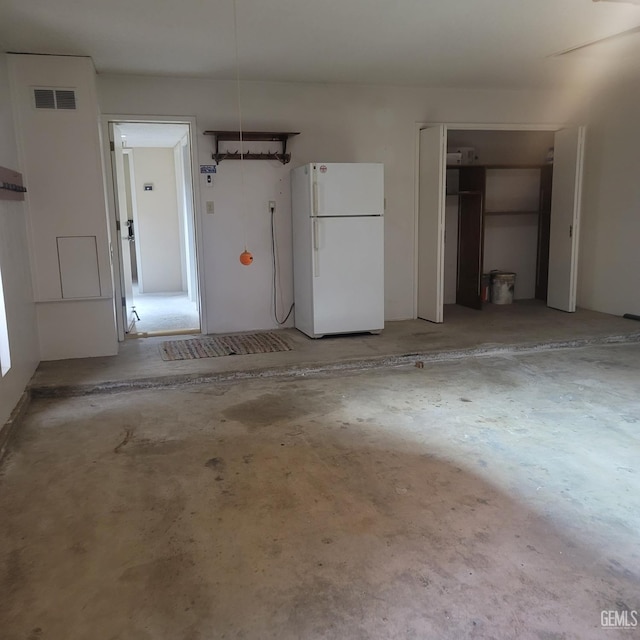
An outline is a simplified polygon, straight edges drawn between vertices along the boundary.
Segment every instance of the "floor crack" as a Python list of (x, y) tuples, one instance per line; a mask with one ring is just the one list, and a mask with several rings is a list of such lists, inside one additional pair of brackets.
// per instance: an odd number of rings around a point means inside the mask
[(122, 448), (129, 442), (133, 434), (133, 429), (129, 428), (125, 429), (125, 434), (123, 439), (114, 449), (114, 453), (119, 453)]

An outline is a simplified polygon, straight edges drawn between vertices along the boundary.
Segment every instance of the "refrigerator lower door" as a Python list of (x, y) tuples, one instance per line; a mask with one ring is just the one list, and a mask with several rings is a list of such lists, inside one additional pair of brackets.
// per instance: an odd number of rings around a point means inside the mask
[(313, 218), (314, 236), (313, 265), (313, 338), (329, 334), (374, 331), (384, 328), (384, 218), (379, 216), (336, 218)]

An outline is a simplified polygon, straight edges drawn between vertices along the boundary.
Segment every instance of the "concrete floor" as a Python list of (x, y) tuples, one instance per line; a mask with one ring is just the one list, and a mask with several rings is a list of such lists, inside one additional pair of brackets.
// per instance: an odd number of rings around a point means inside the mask
[(3, 640), (59, 640), (364, 639), (491, 639), (582, 640), (638, 637), (638, 632), (601, 629), (601, 610), (640, 610), (639, 344), (627, 344), (467, 359), (320, 377), (259, 379), (102, 395), (35, 400), (0, 474), (0, 627)]
[(161, 359), (158, 346), (162, 341), (179, 337), (154, 337), (128, 340), (121, 344), (119, 356), (47, 362), (41, 364), (32, 382), (32, 389), (39, 395), (77, 394), (134, 388), (155, 387), (162, 383), (169, 385), (190, 381), (201, 382), (269, 375), (305, 375), (313, 373), (413, 363), (418, 358), (426, 362), (467, 356), (471, 354), (548, 348), (611, 341), (640, 342), (640, 323), (605, 314), (583, 310), (570, 314), (550, 309), (537, 301), (524, 301), (511, 305), (488, 305), (480, 312), (453, 305), (445, 306), (445, 322), (441, 325), (419, 320), (387, 322), (381, 335), (368, 334), (333, 337), (313, 340), (294, 329), (282, 330), (293, 346), (293, 351), (166, 362)]

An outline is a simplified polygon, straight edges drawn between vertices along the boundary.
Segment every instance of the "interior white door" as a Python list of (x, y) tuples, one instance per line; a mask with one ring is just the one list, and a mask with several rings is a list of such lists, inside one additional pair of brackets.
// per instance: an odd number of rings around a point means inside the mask
[(113, 143), (112, 159), (113, 173), (115, 182), (114, 186), (116, 210), (116, 217), (119, 227), (120, 240), (119, 245), (120, 276), (121, 282), (122, 304), (118, 305), (121, 309), (122, 326), (125, 332), (129, 331), (135, 320), (132, 271), (128, 220), (133, 221), (133, 213), (128, 211), (124, 162), (124, 156), (121, 143), (121, 137), (117, 124), (111, 124), (110, 138)]
[(191, 149), (189, 135), (186, 135), (182, 142), (182, 160), (185, 208), (186, 244), (186, 248), (188, 271), (188, 294), (191, 301), (195, 302), (199, 311), (199, 301), (197, 279), (197, 268), (196, 253), (194, 203), (192, 181)]
[(418, 251), (417, 298), (417, 314), (419, 318), (438, 323), (443, 322), (444, 284), (445, 208), (446, 142), (446, 128), (442, 125), (420, 130), (419, 155)]
[(574, 312), (576, 308), (577, 274), (578, 266), (578, 248), (585, 130), (584, 127), (573, 127), (560, 130), (555, 134), (552, 196), (550, 222), (549, 268), (547, 306), (568, 312)]

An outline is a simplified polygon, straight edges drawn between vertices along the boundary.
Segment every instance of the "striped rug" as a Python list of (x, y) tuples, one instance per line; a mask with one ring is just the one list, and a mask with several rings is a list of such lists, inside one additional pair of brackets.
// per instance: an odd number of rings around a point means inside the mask
[(240, 355), (288, 351), (293, 349), (283, 337), (271, 332), (259, 333), (215, 336), (208, 336), (200, 338), (167, 341), (160, 344), (160, 353), (163, 360), (168, 361), (194, 359), (233, 355)]

